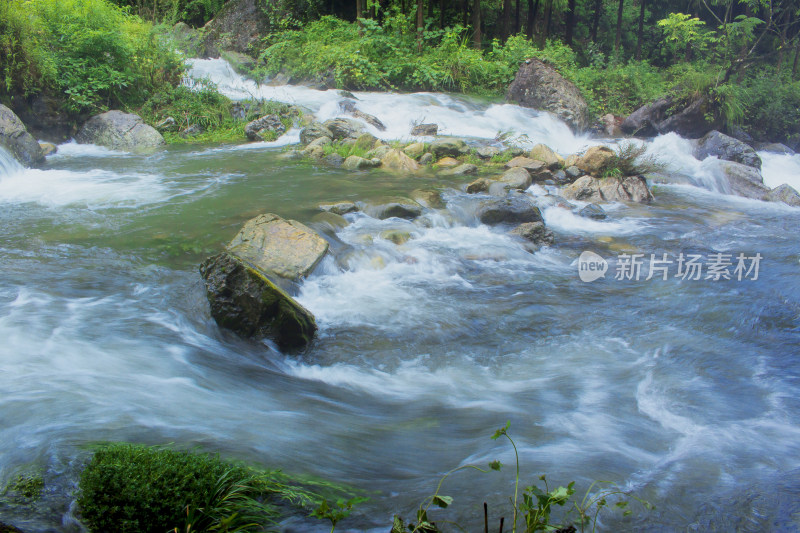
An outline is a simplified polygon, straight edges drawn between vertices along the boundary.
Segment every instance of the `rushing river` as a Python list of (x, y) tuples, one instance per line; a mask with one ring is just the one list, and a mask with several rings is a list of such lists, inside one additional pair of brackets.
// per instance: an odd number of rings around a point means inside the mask
[[(442, 493), (455, 497), (454, 505), (433, 518), (457, 520), (468, 531), (482, 530), (482, 503), (487, 500), (494, 520), (509, 519), (508, 498), (513, 492), (513, 449), (488, 437), (508, 420), (520, 454), (522, 483), (531, 483), (545, 472), (552, 484), (574, 481), (581, 496), (594, 480), (611, 480), (657, 506), (625, 518), (609, 512), (600, 520), (607, 531), (799, 531), (800, 517), (800, 209), (721, 195), (714, 160), (695, 161), (688, 142), (672, 134), (656, 138), (649, 150), (667, 162), (675, 183), (655, 185), (652, 206), (610, 205), (606, 221), (591, 221), (556, 207), (542, 211), (558, 243), (531, 254), (501, 229), (480, 225), (473, 214), (481, 198), (462, 192), (463, 180), (430, 176), (400, 178), (376, 171), (352, 173), (286, 158), (282, 146), (298, 138), (295, 130), (276, 142), (234, 146), (172, 147), (144, 157), (68, 142), (39, 170), (24, 170), (0, 153), (0, 486), (32, 466), (45, 470), (46, 491), (34, 517), (27, 508), (0, 506), (0, 518), (29, 532), (80, 531), (70, 496), (91, 442), (117, 440), (196, 447), (240, 459), (348, 483), (373, 494), (339, 529), (388, 531), (395, 511), (410, 517), (444, 472), (459, 465), (500, 459), (507, 467), (500, 473), (460, 472), (447, 480)], [(448, 210), (428, 211), (416, 222), (348, 215), (352, 224), (336, 233), (332, 253), (302, 286), (297, 299), (315, 314), (321, 331), (310, 349), (301, 355), (283, 355), (267, 343), (245, 341), (217, 328), (210, 315), (197, 264), (223, 247), (245, 220), (267, 211), (309, 223), (319, 203), (403, 194), (420, 187), (441, 187)], [(398, 95), (357, 93), (359, 108), (388, 124), (382, 138), (406, 138), (412, 123), (436, 122), (445, 133), (492, 139), (499, 131), (512, 131), (567, 155), (599, 141), (573, 136), (563, 123), (530, 110), (436, 94)], [(231, 97), (272, 97), (309, 107), (322, 119), (337, 115), (339, 95), (302, 88), (256, 86), (228, 72), (223, 61), (196, 62), (194, 72), (211, 76)], [(721, 254), (747, 257), (761, 256), (757, 278), (753, 269), (741, 279), (683, 279), (677, 275), (679, 254)], [(800, 185), (800, 157), (763, 154), (766, 183)], [(591, 283), (580, 281), (576, 260), (587, 249), (609, 260), (607, 276)], [(616, 280), (625, 252), (645, 254), (640, 279)], [(674, 260), (666, 280), (659, 274), (647, 281), (651, 253)], [(400, 247), (378, 237), (391, 227), (409, 231), (413, 238)], [(295, 517), (285, 529), (327, 531), (323, 524)]]

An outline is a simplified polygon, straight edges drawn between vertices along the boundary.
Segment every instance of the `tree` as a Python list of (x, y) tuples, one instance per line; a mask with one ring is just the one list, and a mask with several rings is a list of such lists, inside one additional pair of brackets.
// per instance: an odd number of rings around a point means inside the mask
[(618, 7), (615, 41), (614, 50), (618, 54), (621, 41), (622, 22), (623, 16), (624, 4), (624, 0), (619, 0)]
[(640, 0), (640, 10), (638, 28), (637, 39), (637, 43), (635, 55), (636, 61), (641, 60), (641, 55), (643, 39), (644, 29), (644, 22), (646, 5), (647, 1), (645, 0)]
[(593, 19), (591, 31), (591, 38), (592, 42), (597, 42), (598, 31), (600, 19), (602, 14), (602, 10), (603, 4), (602, 0), (595, 0), (594, 5)]
[(568, 3), (566, 16), (565, 43), (571, 46), (573, 39), (573, 33), (576, 20), (576, 16), (575, 12), (576, 6), (576, 0), (569, 0)]
[(481, 22), (481, 13), (480, 0), (474, 0), (473, 7), (473, 38), (474, 48), (481, 49), (482, 45)]

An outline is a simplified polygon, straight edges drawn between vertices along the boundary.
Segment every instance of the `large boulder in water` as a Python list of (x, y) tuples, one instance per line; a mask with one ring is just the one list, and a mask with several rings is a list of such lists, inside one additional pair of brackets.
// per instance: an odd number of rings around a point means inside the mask
[(577, 87), (565, 79), (551, 66), (537, 59), (533, 58), (525, 61), (520, 67), (514, 80), (509, 87), (507, 93), (507, 100), (528, 107), (545, 110), (554, 114), (577, 131), (584, 131), (589, 124), (589, 117), (588, 106)]
[(152, 149), (164, 145), (165, 141), (161, 134), (152, 127), (144, 123), (138, 115), (125, 113), (117, 110), (112, 110), (92, 117), (86, 122), (76, 136), (76, 142), (84, 144), (94, 144), (117, 150), (132, 151), (139, 151)]
[(489, 225), (507, 223), (520, 224), (530, 222), (542, 222), (543, 219), (538, 208), (527, 195), (517, 193), (513, 193), (506, 198), (489, 200), (482, 202), (476, 213), (479, 220), (483, 223)]
[(800, 194), (793, 188), (787, 184), (782, 184), (767, 193), (765, 199), (769, 201), (777, 202), (781, 202), (794, 207), (800, 207)]
[(205, 261), (199, 269), (205, 282), (212, 315), (219, 325), (248, 337), (258, 338), (267, 337), (275, 340), (282, 349), (300, 347), (308, 343), (317, 329), (313, 315), (294, 300), (283, 288), (311, 273), (327, 251), (328, 243), (312, 230), (299, 222), (284, 219), (273, 214), (264, 214), (248, 221), (229, 244), (226, 251)]
[(274, 283), (261, 271), (234, 254), (225, 252), (205, 261), (199, 269), (205, 282), (212, 315), (219, 326), (232, 330), (246, 337), (273, 339), (282, 350), (303, 347), (311, 341), (317, 328), (313, 315)]
[(715, 156), (723, 160), (732, 161), (760, 169), (762, 164), (761, 159), (753, 148), (747, 144), (741, 141), (715, 130), (707, 134), (698, 141), (694, 151), (694, 156), (698, 159), (702, 160), (711, 156)]
[(211, 21), (204, 26), (203, 31), (206, 57), (218, 57), (221, 50), (231, 50), (243, 53), (252, 52), (256, 45), (260, 44), (261, 40), (270, 30), (269, 16), (260, 0), (229, 0)]
[(0, 105), (0, 145), (6, 149), (18, 160), (26, 166), (36, 166), (42, 163), (45, 159), (41, 147), (34, 137), (28, 132), (25, 126), (16, 115), (6, 106)]

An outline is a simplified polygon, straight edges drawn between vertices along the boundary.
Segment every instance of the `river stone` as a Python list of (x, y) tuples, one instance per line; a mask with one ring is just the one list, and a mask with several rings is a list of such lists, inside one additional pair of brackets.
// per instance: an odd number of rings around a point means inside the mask
[(598, 220), (602, 220), (607, 218), (607, 214), (598, 204), (591, 203), (582, 208), (577, 214), (582, 217)]
[(765, 199), (769, 201), (777, 202), (781, 202), (794, 207), (800, 207), (800, 194), (793, 188), (787, 184), (782, 184), (766, 194)]
[(401, 151), (396, 149), (392, 149), (381, 158), (381, 167), (394, 172), (403, 173), (411, 173), (419, 170), (420, 166), (416, 161)]
[(739, 196), (756, 199), (763, 200), (770, 191), (770, 188), (764, 185), (762, 176), (759, 170), (751, 166), (729, 161), (722, 161), (720, 167), (728, 185), (729, 191)]
[(40, 142), (39, 145), (41, 149), (44, 156), (46, 157), (53, 154), (57, 153), (58, 149), (56, 145), (46, 142)]
[(403, 244), (412, 238), (409, 232), (400, 230), (385, 230), (380, 233), (380, 237), (393, 243), (397, 245)]
[(433, 136), (437, 135), (438, 131), (438, 124), (428, 123), (430, 124), (420, 124), (413, 127), (410, 133), (413, 136)]
[(433, 154), (429, 152), (428, 152), (424, 154), (419, 158), (419, 163), (422, 165), (428, 165), (432, 163), (434, 158)]
[(342, 229), (350, 224), (343, 216), (330, 212), (322, 212), (324, 213), (319, 213), (312, 217), (311, 222), (315, 225), (322, 225), (334, 230)]
[(325, 137), (331, 139), (335, 138), (333, 134), (324, 124), (317, 122), (313, 122), (301, 130), (299, 136), (302, 144), (307, 145), (320, 138)]
[(255, 141), (271, 141), (276, 139), (285, 133), (286, 129), (279, 116), (275, 114), (269, 114), (261, 117), (248, 123), (245, 127), (245, 133), (248, 139)]
[(363, 133), (358, 137), (353, 145), (355, 149), (360, 149), (366, 151), (373, 149), (375, 143), (378, 139), (373, 135), (369, 133)]
[(583, 131), (589, 124), (589, 116), (588, 105), (575, 85), (563, 78), (552, 66), (532, 57), (521, 64), (515, 78), (509, 87), (507, 93), (508, 100), (526, 107), (545, 110), (554, 114), (569, 125), (574, 131)]
[(439, 168), (444, 167), (455, 167), (461, 164), (457, 159), (450, 157), (445, 157), (435, 162), (434, 166)]
[(563, 198), (595, 203), (600, 202), (628, 202), (649, 203), (652, 199), (652, 195), (649, 190), (645, 179), (640, 176), (631, 176), (623, 178), (611, 177), (599, 179), (591, 176), (584, 176), (562, 189)]
[(408, 156), (414, 159), (419, 158), (425, 151), (425, 147), (423, 143), (411, 143), (402, 150)]
[(551, 245), (554, 243), (555, 239), (553, 232), (546, 228), (544, 223), (540, 221), (535, 222), (527, 222), (521, 224), (509, 232), (510, 234), (519, 236), (527, 240), (536, 245)]
[(0, 145), (6, 149), (21, 163), (26, 166), (36, 166), (44, 162), (45, 157), (39, 144), (36, 140), (27, 130), (25, 126), (17, 116), (6, 106), (0, 104)]
[(157, 130), (146, 124), (138, 115), (126, 113), (116, 110), (112, 110), (92, 117), (86, 122), (75, 137), (77, 142), (83, 144), (94, 144), (117, 150), (134, 151), (153, 149), (165, 144), (165, 140)]
[(581, 170), (576, 166), (572, 165), (564, 169), (566, 176), (569, 180), (574, 180), (578, 178), (583, 174)]
[(385, 203), (368, 205), (362, 210), (371, 217), (383, 220), (389, 218), (394, 218), (413, 219), (419, 216), (422, 212), (421, 206), (416, 202), (407, 198), (394, 198)]
[(363, 121), (381, 131), (385, 131), (386, 129), (385, 125), (376, 117), (360, 110), (356, 106), (356, 102), (350, 99), (346, 99), (339, 102), (339, 106), (341, 110)]
[(437, 138), (432, 143), (430, 149), (433, 154), (436, 158), (451, 157), (457, 157), (468, 150), (465, 143), (462, 139), (452, 138)]
[(476, 149), (476, 155), (482, 159), (486, 160), (500, 154), (500, 149), (496, 147), (492, 146), (481, 146)]
[(454, 167), (443, 170), (438, 172), (438, 175), (443, 176), (454, 176), (471, 175), (477, 173), (478, 169), (477, 165), (469, 164), (464, 163)]
[(523, 156), (517, 156), (505, 164), (505, 168), (509, 169), (514, 168), (522, 168), (527, 170), (532, 175), (537, 174), (546, 168), (546, 164), (544, 162)]
[(287, 280), (298, 280), (310, 274), (328, 251), (328, 243), (308, 227), (294, 220), (285, 220), (275, 214), (264, 214), (248, 221), (228, 245), (227, 250), (251, 264), (268, 275), (273, 274)]
[(758, 150), (773, 153), (788, 155), (794, 155), (796, 152), (784, 144), (780, 143), (767, 143), (757, 145)]
[(542, 217), (540, 211), (533, 203), (528, 196), (521, 194), (513, 194), (505, 198), (489, 200), (482, 202), (479, 207), (476, 214), (478, 218), (482, 223), (490, 225), (504, 223), (512, 223), (519, 224), (527, 222), (542, 222)]
[(499, 181), (506, 185), (511, 189), (515, 189), (524, 190), (531, 186), (532, 180), (530, 173), (524, 168), (518, 167), (508, 169), (500, 178)]
[(762, 163), (761, 159), (753, 148), (741, 141), (715, 130), (710, 132), (698, 141), (694, 151), (694, 156), (698, 159), (702, 160), (708, 157), (715, 156), (722, 160), (732, 161), (744, 164), (761, 170)]
[(340, 215), (358, 211), (358, 208), (355, 203), (349, 201), (346, 201), (333, 204), (321, 204), (318, 206), (321, 210), (329, 212)]
[(324, 157), (323, 159), (325, 163), (335, 168), (339, 168), (343, 165), (344, 159), (340, 154), (334, 152)]
[(284, 350), (303, 347), (311, 341), (317, 328), (313, 315), (268, 278), (266, 274), (244, 260), (231, 253), (225, 252), (206, 260), (199, 268), (205, 283), (212, 316), (219, 326), (232, 330), (244, 336), (256, 339), (266, 337), (272, 339)]
[(481, 177), (472, 182), (467, 186), (466, 191), (471, 194), (479, 193), (488, 191), (490, 185), (495, 182), (489, 178)]
[(580, 170), (588, 174), (598, 175), (603, 171), (615, 154), (611, 149), (605, 146), (592, 146), (585, 153), (578, 158), (575, 164)]
[(422, 206), (434, 209), (440, 209), (445, 207), (445, 203), (443, 200), (440, 192), (436, 190), (428, 190), (418, 189), (411, 192), (410, 197)]
[(375, 160), (371, 159), (367, 159), (354, 155), (350, 155), (352, 156), (347, 157), (343, 163), (342, 168), (346, 170), (360, 170), (372, 168), (376, 166)]
[(393, 150), (391, 146), (387, 145), (379, 145), (374, 148), (368, 152), (365, 156), (371, 159), (381, 159), (387, 155), (387, 154)]
[(323, 124), (332, 134), (332, 140), (353, 139), (357, 139), (364, 131), (364, 126), (355, 120), (343, 118), (336, 118), (325, 121)]
[(546, 145), (542, 144), (536, 144), (531, 150), (528, 155), (529, 158), (539, 161), (544, 162), (549, 170), (555, 170), (564, 166), (564, 158), (559, 155)]

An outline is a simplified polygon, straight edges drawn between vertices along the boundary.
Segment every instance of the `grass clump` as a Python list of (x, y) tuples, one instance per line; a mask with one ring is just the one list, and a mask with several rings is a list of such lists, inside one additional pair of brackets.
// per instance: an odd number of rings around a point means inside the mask
[(275, 522), (279, 512), (272, 502), (281, 498), (301, 507), (317, 506), (324, 498), (319, 494), (300, 485), (278, 471), (261, 470), (225, 461), (216, 455), (180, 451), (164, 448), (114, 442), (99, 448), (80, 476), (78, 502), (81, 518), (90, 531), (109, 531), (147, 533), (217, 531), (259, 531)]
[(600, 173), (602, 177), (617, 177), (638, 176), (663, 171), (666, 165), (654, 156), (646, 154), (647, 149), (647, 145), (633, 142), (623, 142), (617, 148), (615, 154), (608, 159), (601, 169)]

